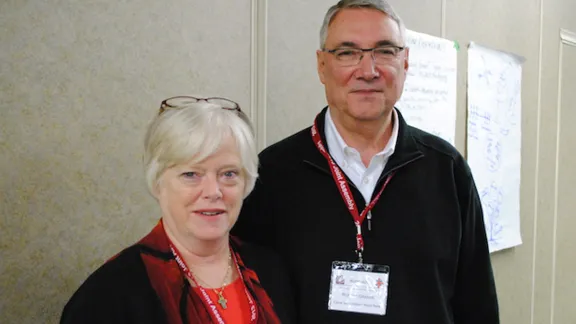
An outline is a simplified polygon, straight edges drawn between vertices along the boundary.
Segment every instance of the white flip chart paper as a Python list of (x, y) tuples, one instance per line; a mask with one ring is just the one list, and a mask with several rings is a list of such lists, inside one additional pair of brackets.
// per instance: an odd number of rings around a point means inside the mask
[(454, 145), (456, 116), (457, 43), (449, 40), (407, 30), (406, 44), (409, 48), (409, 67), (403, 93), (396, 106), (401, 112), (408, 124), (438, 136)]
[(522, 243), (520, 232), (520, 181), (521, 159), (521, 79), (523, 58), (516, 55), (495, 50), (471, 42), (468, 53), (468, 109), (467, 132), (467, 158), (475, 180), (482, 204), (490, 252), (512, 247)]

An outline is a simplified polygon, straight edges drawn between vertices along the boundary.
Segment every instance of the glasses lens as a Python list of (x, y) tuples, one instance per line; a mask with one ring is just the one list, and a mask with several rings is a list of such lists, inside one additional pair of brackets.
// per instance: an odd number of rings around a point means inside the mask
[(191, 97), (182, 96), (178, 97), (174, 97), (166, 100), (165, 104), (170, 107), (183, 107), (195, 103), (199, 101), (197, 98)]
[(198, 98), (187, 96), (180, 96), (176, 97), (173, 97), (165, 100), (161, 105), (159, 112), (160, 115), (165, 111), (171, 109), (179, 109), (188, 107), (200, 101), (206, 101), (206, 102), (220, 106), (223, 109), (230, 110), (241, 111), (238, 104), (230, 100), (223, 98)]
[(347, 66), (356, 65), (360, 60), (363, 54), (362, 51), (354, 48), (339, 48), (341, 49), (336, 49), (333, 53), (336, 58), (338, 62), (341, 66)]
[(230, 100), (222, 98), (210, 98), (206, 100), (210, 103), (218, 105), (225, 109), (228, 109), (233, 110), (238, 109), (238, 104)]
[(395, 59), (397, 57), (399, 50), (399, 48), (395, 47), (380, 47), (382, 48), (378, 48), (374, 49), (373, 54), (374, 58), (377, 63), (384, 64)]

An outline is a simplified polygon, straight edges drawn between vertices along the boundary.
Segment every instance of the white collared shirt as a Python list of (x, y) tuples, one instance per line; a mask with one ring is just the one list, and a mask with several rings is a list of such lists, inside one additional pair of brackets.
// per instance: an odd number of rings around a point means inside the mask
[[(366, 168), (363, 163), (359, 152), (355, 149), (347, 145), (337, 130), (330, 113), (330, 109), (328, 109), (325, 118), (325, 134), (327, 142), (327, 148), (335, 162), (339, 165), (342, 170), (350, 179), (362, 194), (365, 200), (366, 204), (370, 202), (374, 190), (379, 177), (388, 161), (390, 156), (394, 153), (398, 136), (398, 117), (395, 108), (393, 111), (393, 127), (391, 137), (383, 150), (375, 155), (371, 160), (369, 166)], [(363, 210), (362, 206), (358, 206), (359, 212)]]

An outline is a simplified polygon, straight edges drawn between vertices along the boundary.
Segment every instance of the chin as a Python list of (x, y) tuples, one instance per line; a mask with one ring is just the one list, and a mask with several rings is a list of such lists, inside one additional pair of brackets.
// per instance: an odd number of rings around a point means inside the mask
[(210, 229), (204, 229), (200, 231), (199, 231), (198, 235), (194, 235), (199, 239), (205, 241), (214, 241), (219, 240), (227, 236), (228, 232), (227, 230), (223, 229), (216, 229), (212, 228)]
[(356, 109), (351, 110), (351, 114), (356, 120), (367, 121), (371, 121), (381, 119), (384, 114), (385, 110), (382, 106), (377, 106), (379, 107), (364, 107)]

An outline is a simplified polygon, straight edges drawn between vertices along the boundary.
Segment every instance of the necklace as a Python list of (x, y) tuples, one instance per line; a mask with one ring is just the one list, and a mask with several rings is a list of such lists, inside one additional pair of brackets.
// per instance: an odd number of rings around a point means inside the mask
[[(199, 288), (201, 295), (209, 309), (212, 313), (219, 324), (224, 324), (224, 321), (217, 308), (212, 300), (206, 291), (202, 286), (198, 285), (196, 280), (187, 266), (181, 257), (181, 255), (171, 242), (168, 242), (172, 253), (177, 264), (187, 277), (190, 280)], [(251, 314), (251, 319), (250, 323), (253, 324), (258, 321), (258, 310), (254, 300), (245, 284), (243, 283), (244, 292), (249, 303)], [(237, 256), (232, 254), (234, 250), (230, 249), (229, 260), (233, 259), (232, 262), (235, 266), (241, 281), (244, 280), (238, 261)], [(226, 306), (225, 303), (221, 303), (221, 307)], [(226, 302), (225, 298), (222, 298), (224, 302)]]
[(211, 288), (209, 284), (208, 284), (198, 276), (191, 271), (190, 271), (194, 276), (196, 278), (205, 286), (212, 289), (217, 295), (218, 296), (218, 300), (217, 301), (221, 308), (225, 310), (226, 308), (227, 310), (227, 299), (224, 297), (223, 292), (227, 283), (227, 279), (231, 270), (231, 254), (229, 251), (228, 258), (228, 265), (227, 270), (224, 276), (221, 287), (220, 287), (218, 291), (218, 288)]

